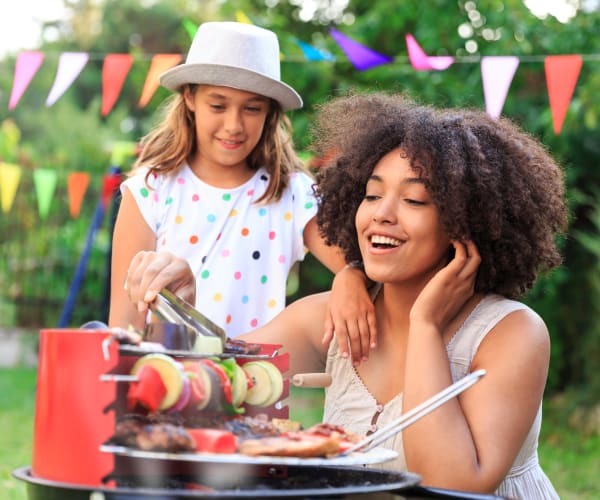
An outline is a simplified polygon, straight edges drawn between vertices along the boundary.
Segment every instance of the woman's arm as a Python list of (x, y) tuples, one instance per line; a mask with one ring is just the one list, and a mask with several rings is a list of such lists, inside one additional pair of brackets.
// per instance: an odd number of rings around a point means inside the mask
[[(544, 323), (538, 315), (529, 310), (520, 310), (507, 315), (488, 333), (475, 354), (470, 370), (485, 369), (487, 373), (477, 384), (403, 431), (404, 448), (409, 469), (421, 475), (424, 484), (468, 491), (493, 492), (506, 475), (524, 441), (541, 402), (549, 361), (549, 337)], [(480, 258), (473, 245), (469, 244), (463, 248), (457, 247), (456, 258), (432, 279), (419, 295), (410, 313), (410, 325), (404, 377), (404, 411), (408, 410), (452, 383), (449, 360), (446, 351), (446, 343), (453, 332), (447, 332), (444, 317), (451, 317), (444, 305), (468, 291)]]
[(339, 248), (326, 245), (323, 239), (319, 234), (315, 217), (306, 226), (304, 230), (304, 239), (305, 245), (316, 258), (335, 274), (327, 314), (323, 322), (324, 326), (322, 341), (327, 347), (335, 334), (337, 339), (341, 355), (345, 357), (351, 356), (355, 366), (368, 358), (369, 349), (377, 346), (377, 334), (374, 307), (367, 289), (369, 281), (361, 269), (346, 265), (343, 255)]
[(322, 327), (327, 311), (329, 291), (300, 298), (289, 305), (266, 325), (262, 327), (240, 336), (238, 338), (251, 342), (278, 344), (282, 345), (281, 351), (290, 353), (290, 374), (314, 372), (323, 372), (325, 368), (327, 348), (321, 341), (322, 335)]

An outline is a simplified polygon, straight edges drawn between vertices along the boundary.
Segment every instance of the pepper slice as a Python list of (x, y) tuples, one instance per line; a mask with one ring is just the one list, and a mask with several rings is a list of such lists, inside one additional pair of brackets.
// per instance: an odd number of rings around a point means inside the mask
[(159, 408), (160, 404), (167, 393), (167, 389), (158, 370), (149, 365), (144, 365), (136, 372), (137, 381), (130, 383), (127, 395), (128, 409), (131, 410), (139, 403), (150, 411), (155, 411)]

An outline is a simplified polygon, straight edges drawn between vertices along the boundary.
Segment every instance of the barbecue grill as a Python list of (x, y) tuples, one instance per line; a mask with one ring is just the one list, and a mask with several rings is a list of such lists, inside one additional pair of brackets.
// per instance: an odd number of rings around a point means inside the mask
[[(106, 342), (112, 333), (108, 330), (66, 329), (43, 329), (40, 334), (39, 356), (32, 464), (12, 471), (15, 477), (25, 482), (29, 500), (111, 499), (115, 500), (209, 498), (376, 498), (375, 495), (386, 494), (391, 498), (453, 498), (491, 500), (499, 497), (427, 488), (419, 486), (420, 479), (416, 474), (364, 467), (347, 458), (301, 460), (265, 458), (238, 460), (233, 456), (211, 461), (210, 457), (195, 461), (167, 454), (152, 454), (119, 452), (106, 445), (114, 432), (117, 418), (126, 412), (126, 385), (118, 382), (118, 375), (128, 374), (138, 355), (133, 347)], [(265, 413), (272, 417), (287, 418), (289, 409), (282, 403), (290, 391), (287, 379), (280, 400), (269, 408), (246, 408), (248, 414)], [(288, 367), (288, 356), (277, 354), (277, 346), (263, 345), (259, 356), (266, 357), (284, 373)]]

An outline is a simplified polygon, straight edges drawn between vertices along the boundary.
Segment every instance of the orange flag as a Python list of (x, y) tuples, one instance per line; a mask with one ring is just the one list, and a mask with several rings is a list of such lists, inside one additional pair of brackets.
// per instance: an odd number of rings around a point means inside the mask
[(546, 57), (544, 61), (548, 93), (552, 116), (554, 132), (558, 135), (561, 130), (578, 78), (582, 65), (582, 57), (579, 55), (558, 55)]
[(79, 216), (80, 211), (84, 196), (90, 181), (90, 175), (86, 172), (74, 172), (69, 174), (67, 181), (67, 186), (69, 201), (69, 208), (71, 217), (75, 219)]
[(178, 64), (182, 60), (182, 56), (179, 54), (156, 54), (152, 59), (150, 67), (146, 78), (141, 96), (139, 101), (138, 106), (142, 108), (146, 106), (154, 94), (159, 85), (158, 77), (163, 72)]
[(102, 100), (101, 113), (103, 117), (107, 116), (112, 109), (117, 100), (127, 75), (133, 63), (133, 57), (129, 54), (108, 54), (105, 58), (103, 66), (102, 81)]

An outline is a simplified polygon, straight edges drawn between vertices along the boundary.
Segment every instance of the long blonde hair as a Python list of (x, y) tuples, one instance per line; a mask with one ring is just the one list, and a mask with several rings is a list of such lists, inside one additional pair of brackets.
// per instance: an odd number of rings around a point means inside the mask
[[(168, 98), (162, 107), (163, 118), (159, 125), (147, 134), (141, 141), (141, 152), (134, 165), (134, 171), (141, 166), (150, 167), (146, 176), (146, 183), (149, 176), (167, 174), (178, 170), (197, 150), (195, 127), (195, 115), (186, 107), (182, 90)], [(263, 165), (269, 174), (270, 178), (266, 191), (257, 201), (267, 203), (278, 200), (289, 184), (290, 174), (295, 171), (308, 172), (295, 150), (292, 137), (292, 127), (291, 122), (277, 101), (271, 99), (261, 138), (248, 158), (248, 166), (255, 171)], [(195, 92), (197, 85), (191, 84), (190, 91)]]

